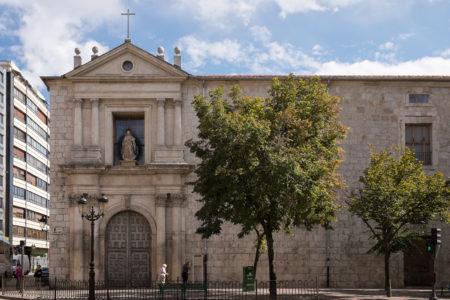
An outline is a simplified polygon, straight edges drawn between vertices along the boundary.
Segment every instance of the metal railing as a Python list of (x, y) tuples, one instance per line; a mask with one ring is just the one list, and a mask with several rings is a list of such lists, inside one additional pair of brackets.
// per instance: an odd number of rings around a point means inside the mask
[[(234, 281), (211, 281), (206, 284), (202, 282), (190, 282), (185, 284), (177, 282), (162, 284), (156, 282), (132, 281), (128, 282), (97, 282), (95, 290), (96, 299), (101, 300), (126, 299), (176, 299), (180, 300), (203, 299), (243, 300), (248, 299), (269, 299), (269, 281), (255, 281), (253, 290), (245, 291), (242, 282)], [(88, 299), (88, 281), (63, 280), (51, 278), (48, 282), (30, 277), (25, 277), (22, 281), (12, 278), (2, 278), (1, 290), (3, 295), (12, 297), (34, 299)], [(318, 299), (318, 278), (309, 280), (289, 281), (277, 281), (277, 299)]]

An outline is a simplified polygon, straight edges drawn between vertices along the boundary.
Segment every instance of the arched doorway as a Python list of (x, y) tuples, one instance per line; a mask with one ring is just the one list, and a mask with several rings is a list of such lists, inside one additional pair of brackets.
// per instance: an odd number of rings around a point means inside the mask
[(151, 278), (150, 274), (151, 266), (151, 232), (150, 227), (145, 217), (138, 213), (133, 211), (125, 211), (117, 214), (112, 217), (107, 225), (106, 236), (107, 253), (106, 258), (106, 274), (108, 281), (112, 284), (120, 285), (129, 282), (149, 282)]

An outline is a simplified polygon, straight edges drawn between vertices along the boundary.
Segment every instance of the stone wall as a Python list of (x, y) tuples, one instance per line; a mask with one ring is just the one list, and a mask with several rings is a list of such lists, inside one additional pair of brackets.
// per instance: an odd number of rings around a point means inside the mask
[[(377, 150), (404, 144), (404, 124), (423, 119), (425, 123), (433, 122), (433, 151), (436, 157), (433, 166), (425, 168), (431, 172), (438, 170), (450, 177), (450, 111), (447, 100), (450, 90), (445, 83), (395, 81), (364, 81), (339, 81), (329, 82), (330, 92), (342, 98), (342, 121), (349, 129), (348, 135), (343, 144), (345, 155), (340, 171), (348, 187), (346, 191), (340, 192), (340, 203), (349, 191), (357, 187), (358, 180), (369, 163), (370, 146)], [(317, 228), (310, 232), (299, 228), (290, 235), (279, 233), (276, 237), (276, 269), (278, 278), (286, 280), (304, 279), (317, 275), (322, 286), (326, 284), (326, 257), (330, 258), (331, 286), (338, 287), (381, 287), (384, 283), (384, 265), (382, 257), (367, 253), (373, 244), (368, 238), (368, 229), (359, 219), (350, 215), (343, 205), (331, 230), (327, 232), (323, 229)], [(254, 254), (254, 237), (237, 239), (238, 229), (231, 226), (225, 226), (221, 235), (212, 238), (207, 242), (210, 277), (214, 280), (234, 280), (242, 278), (242, 266), (253, 264)], [(194, 95), (200, 93), (207, 94), (209, 90), (221, 85), (227, 90), (234, 84), (239, 84), (245, 93), (254, 96), (264, 96), (271, 82), (265, 81), (207, 81), (203, 92), (201, 82), (191, 82), (185, 85), (185, 95), (192, 100)], [(203, 253), (205, 245), (195, 233), (198, 223), (194, 215), (199, 206), (196, 202), (196, 196), (191, 194), (187, 212), (186, 257), (192, 257), (196, 254)], [(450, 270), (444, 266), (449, 262), (450, 227), (441, 224), (443, 231), (443, 245), (437, 266), (440, 278), (449, 278)], [(399, 253), (392, 257), (391, 265), (392, 283), (394, 287), (403, 287), (403, 255)], [(185, 100), (186, 138), (195, 137), (197, 124), (190, 102)], [(423, 93), (430, 93), (430, 106), (407, 106), (407, 93)], [(264, 280), (268, 279), (267, 258), (264, 254), (256, 277)], [(187, 161), (194, 161), (192, 154), (186, 153)]]
[[(369, 146), (380, 149), (404, 143), (404, 122), (433, 122), (433, 151), (435, 165), (428, 168), (430, 172), (438, 169), (450, 176), (450, 112), (448, 101), (449, 90), (447, 82), (359, 80), (336, 80), (329, 83), (331, 93), (342, 97), (342, 120), (349, 129), (348, 136), (343, 143), (345, 158), (340, 170), (350, 190), (356, 188), (358, 179), (369, 162)], [(290, 235), (280, 233), (276, 235), (276, 269), (279, 280), (303, 279), (318, 275), (321, 286), (325, 284), (326, 258), (330, 258), (331, 285), (335, 287), (379, 287), (383, 285), (383, 259), (367, 252), (373, 243), (367, 239), (367, 229), (357, 218), (350, 216), (344, 206), (338, 214), (333, 230), (328, 231), (318, 228), (310, 232), (299, 228)], [(70, 84), (61, 80), (50, 84), (51, 114), (51, 193), (50, 274), (68, 279), (73, 273), (86, 274), (87, 255), (76, 263), (73, 254), (73, 236), (71, 232), (81, 220), (69, 216), (70, 208), (69, 192), (73, 190), (108, 188), (110, 192), (126, 195), (127, 191), (114, 189), (114, 182), (109, 180), (109, 167), (101, 171), (103, 183), (90, 183), (88, 177), (81, 176), (75, 182), (61, 167), (71, 163), (73, 138), (74, 94)], [(130, 199), (147, 207), (150, 214), (155, 214), (155, 198), (157, 193), (162, 194), (169, 192), (187, 194), (186, 202), (179, 216), (180, 224), (181, 255), (178, 260), (193, 260), (195, 255), (201, 255), (207, 245), (209, 257), (209, 275), (211, 280), (241, 280), (242, 266), (252, 265), (254, 256), (254, 236), (237, 239), (238, 228), (226, 224), (221, 235), (209, 239), (206, 244), (195, 233), (198, 223), (194, 215), (198, 208), (197, 195), (191, 194), (192, 187), (186, 187), (184, 183), (192, 180), (194, 175), (166, 177), (151, 173), (149, 181), (139, 179), (148, 186), (132, 191), (139, 195)], [(246, 94), (264, 97), (270, 85), (270, 80), (237, 79), (233, 80), (202, 80), (193, 78), (184, 82), (181, 87), (183, 105), (182, 109), (183, 141), (197, 136), (197, 121), (191, 103), (196, 94), (206, 93), (213, 88), (222, 85), (229, 89), (232, 84), (240, 84)], [(450, 248), (450, 226), (443, 226), (443, 245), (437, 266), (441, 278), (449, 278)], [(394, 287), (403, 286), (403, 256), (399, 254), (392, 258), (392, 279)], [(408, 106), (406, 100), (409, 92), (426, 92), (430, 94), (431, 106)], [(162, 253), (165, 248), (161, 237), (155, 236), (158, 241), (156, 260), (153, 264), (160, 263), (166, 258), (170, 261), (172, 253)], [(268, 278), (267, 259), (264, 253), (259, 267), (258, 278), (264, 280)], [(91, 122), (90, 103), (83, 106), (83, 114), (89, 117), (83, 125), (84, 134), (90, 131)], [(105, 145), (104, 112), (100, 104), (100, 142)], [(188, 164), (196, 164), (196, 158), (185, 148), (183, 157)], [(153, 129), (157, 123), (151, 121), (151, 137), (154, 142), (157, 136)], [(86, 254), (88, 249), (86, 238), (83, 238), (81, 251)], [(126, 201), (114, 193), (112, 202)], [(101, 86), (102, 91), (113, 97), (107, 86)], [(156, 221), (154, 230), (159, 231), (163, 225)], [(127, 177), (132, 182), (136, 177), (124, 175), (115, 182)], [(341, 203), (347, 192), (343, 190), (339, 198)], [(166, 228), (170, 238), (171, 220)], [(105, 149), (100, 149), (103, 163)], [(173, 279), (179, 270), (178, 266), (174, 270)], [(150, 117), (157, 118), (155, 109)], [(170, 182), (163, 182), (166, 178), (170, 178)], [(84, 139), (91, 140), (87, 134)]]

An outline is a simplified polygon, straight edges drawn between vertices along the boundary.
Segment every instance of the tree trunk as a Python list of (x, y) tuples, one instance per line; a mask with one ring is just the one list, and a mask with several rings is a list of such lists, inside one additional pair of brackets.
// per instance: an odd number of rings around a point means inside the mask
[(385, 288), (387, 298), (392, 296), (391, 292), (391, 288), (390, 271), (390, 253), (388, 252), (386, 252), (384, 256), (385, 274)]
[(255, 278), (256, 278), (257, 267), (261, 253), (261, 247), (263, 239), (263, 235), (264, 234), (260, 233), (256, 228), (255, 231), (257, 235), (257, 240), (255, 256), (253, 265)]
[(270, 228), (265, 228), (265, 233), (267, 241), (268, 256), (269, 262), (269, 278), (270, 282), (269, 283), (270, 299), (276, 299), (277, 297), (277, 291), (276, 284), (277, 284), (276, 280), (276, 276), (274, 268), (274, 245), (272, 229)]

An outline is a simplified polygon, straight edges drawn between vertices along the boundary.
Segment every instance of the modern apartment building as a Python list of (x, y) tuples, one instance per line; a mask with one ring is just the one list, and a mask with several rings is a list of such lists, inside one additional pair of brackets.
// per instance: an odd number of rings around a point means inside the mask
[(4, 87), (3, 92), (3, 99), (0, 103), (0, 152), (2, 164), (0, 168), (2, 179), (2, 188), (0, 194), (3, 200), (2, 226), (4, 239), (10, 242), (12, 246), (19, 246), (23, 240), (24, 245), (32, 257), (42, 257), (38, 259), (31, 259), (31, 264), (46, 258), (49, 244), (47, 237), (48, 229), (46, 222), (49, 216), (49, 146), (48, 109), (46, 100), (24, 77), (18, 68), (11, 61), (0, 61), (3, 77)]

